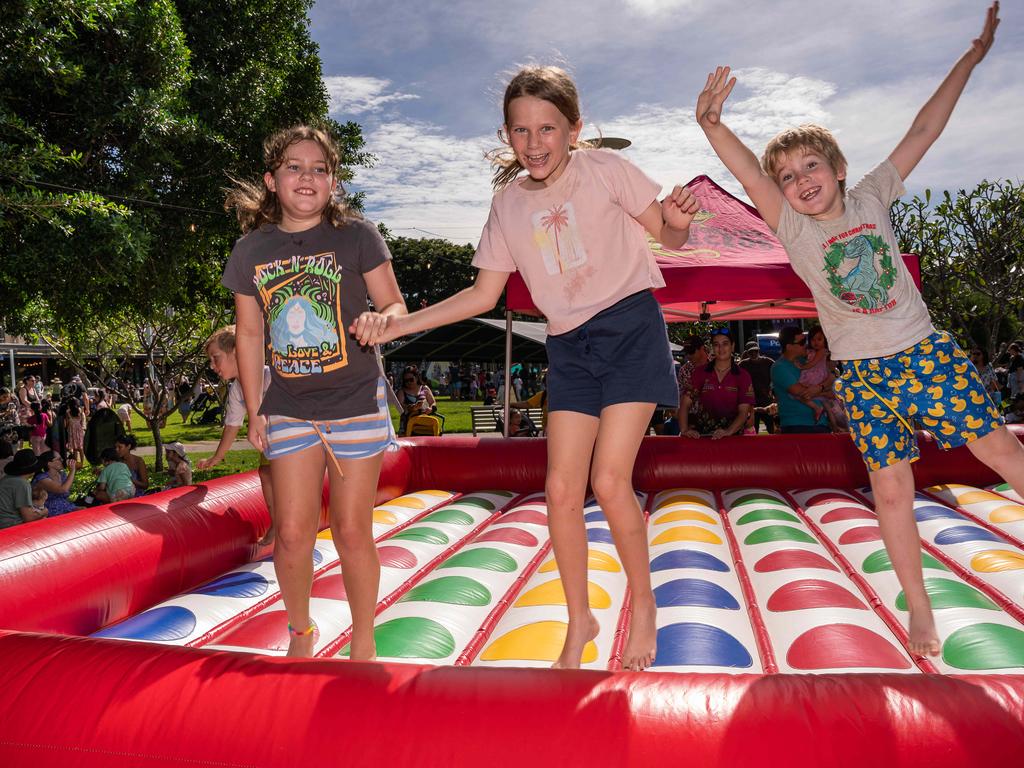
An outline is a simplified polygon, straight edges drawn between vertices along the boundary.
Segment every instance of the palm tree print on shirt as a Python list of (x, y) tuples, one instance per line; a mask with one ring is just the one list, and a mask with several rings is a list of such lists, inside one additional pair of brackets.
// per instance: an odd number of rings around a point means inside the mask
[(580, 237), (572, 204), (568, 203), (556, 204), (547, 209), (533, 214), (534, 238), (540, 250), (548, 273), (561, 275), (586, 263), (587, 255)]

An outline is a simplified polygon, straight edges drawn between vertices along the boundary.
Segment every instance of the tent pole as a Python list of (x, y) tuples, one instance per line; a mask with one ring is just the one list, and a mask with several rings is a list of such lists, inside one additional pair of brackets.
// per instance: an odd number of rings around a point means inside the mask
[(503, 437), (509, 437), (510, 414), (510, 406), (511, 400), (510, 395), (512, 388), (510, 371), (511, 367), (512, 349), (512, 311), (506, 310), (506, 319), (505, 354), (503, 412), (504, 416)]

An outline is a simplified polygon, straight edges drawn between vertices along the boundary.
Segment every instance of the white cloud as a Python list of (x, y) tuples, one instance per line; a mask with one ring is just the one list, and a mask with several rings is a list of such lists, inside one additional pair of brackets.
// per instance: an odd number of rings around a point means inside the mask
[(369, 216), (384, 223), (397, 235), (415, 237), (439, 235), (459, 243), (476, 242), (487, 216), (491, 194), (489, 166), (484, 156), (498, 141), (487, 137), (459, 138), (447, 134), (439, 127), (424, 122), (385, 122), (365, 133), (366, 149), (377, 157), (374, 168), (358, 170), (353, 187), (367, 193)]
[(700, 0), (626, 0), (626, 5), (631, 8), (646, 16), (653, 16), (669, 12), (688, 9), (697, 4)]
[(344, 117), (358, 114), (379, 112), (386, 104), (416, 99), (419, 95), (403, 93), (397, 91), (386, 92), (391, 84), (388, 80), (367, 76), (348, 76), (336, 75), (322, 78), (328, 91), (330, 115)]

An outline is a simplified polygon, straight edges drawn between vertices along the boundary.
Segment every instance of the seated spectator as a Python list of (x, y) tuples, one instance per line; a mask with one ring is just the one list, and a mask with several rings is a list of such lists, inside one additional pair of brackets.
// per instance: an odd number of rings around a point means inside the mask
[(412, 416), (435, 413), (436, 409), (436, 400), (430, 388), (424, 381), (422, 375), (411, 367), (407, 367), (402, 374), (401, 387), (397, 393), (403, 410), (401, 414), (398, 432), (401, 435), (405, 435), (407, 431), (408, 420)]
[(798, 326), (792, 325), (781, 329), (779, 337), (781, 349), (781, 356), (774, 364), (771, 370), (771, 380), (778, 407), (778, 413), (782, 433), (825, 433), (831, 431), (823, 412), (817, 415), (802, 401), (808, 397), (820, 396), (824, 389), (823, 385), (805, 385), (800, 383), (800, 370), (797, 365), (797, 361), (804, 356), (806, 336)]
[(137, 441), (134, 435), (125, 435), (118, 438), (114, 446), (118, 459), (128, 467), (135, 490), (134, 496), (140, 496), (145, 494), (149, 486), (148, 468), (143, 458), (131, 452), (137, 447)]
[(0, 439), (14, 445), (20, 445), (20, 435), (19, 431), (20, 421), (18, 405), (9, 389), (0, 387)]
[(754, 390), (755, 401), (752, 413), (752, 427), (755, 434), (759, 431), (761, 423), (764, 423), (766, 431), (770, 434), (775, 432), (776, 422), (773, 409), (774, 399), (771, 386), (771, 369), (774, 362), (768, 357), (760, 354), (760, 348), (757, 341), (752, 341), (747, 344), (744, 355), (738, 365), (750, 375)]
[(30, 480), (39, 467), (38, 459), (32, 449), (24, 449), (16, 452), (11, 460), (4, 468), (4, 474), (0, 479), (0, 528), (6, 528), (44, 518), (48, 513), (45, 506), (36, 506), (33, 502)]
[(509, 413), (509, 437), (530, 437), (537, 436), (539, 432), (537, 428), (526, 414), (516, 408), (512, 408)]
[[(681, 436), (692, 438), (709, 435), (714, 439), (742, 434), (755, 401), (753, 386), (749, 373), (739, 367), (734, 359), (734, 346), (728, 328), (721, 328), (713, 333), (711, 339), (713, 357), (709, 363), (693, 371), (690, 389), (682, 398), (678, 417)], [(691, 423), (690, 404), (695, 395), (699, 400), (702, 409), (696, 420)]]
[(546, 433), (548, 418), (548, 411), (546, 385), (546, 376), (547, 372), (546, 369), (542, 373), (542, 384), (544, 387), (528, 398), (524, 400), (515, 401), (510, 404), (512, 408), (524, 409), (527, 408), (542, 408), (542, 431)]
[(104, 466), (97, 478), (97, 484), (93, 494), (96, 501), (106, 503), (124, 500), (135, 496), (135, 487), (131, 479), (131, 473), (125, 463), (118, 459), (115, 448), (104, 448), (100, 455), (100, 459)]
[(1, 436), (0, 437), (0, 474), (2, 474), (4, 469), (10, 462), (13, 459), (14, 451), (12, 443), (8, 440)]
[(179, 442), (173, 442), (165, 445), (165, 456), (168, 462), (169, 480), (164, 489), (168, 489), (191, 485), (193, 483), (191, 462), (187, 456), (185, 446)]
[(810, 395), (800, 399), (812, 410), (817, 418), (824, 411), (833, 432), (846, 432), (848, 428), (848, 420), (843, 406), (836, 396), (834, 389), (836, 370), (831, 358), (827, 340), (821, 326), (814, 326), (807, 334), (807, 351), (802, 361), (798, 360), (796, 364), (801, 371), (799, 382), (809, 388), (821, 386), (821, 395)]
[(45, 451), (39, 458), (39, 469), (32, 481), (33, 489), (40, 489), (48, 494), (45, 505), (50, 516), (57, 516), (80, 509), (71, 500), (69, 494), (75, 478), (76, 465), (73, 459), (68, 462), (68, 470), (64, 472), (64, 464), (61, 456), (53, 451)]

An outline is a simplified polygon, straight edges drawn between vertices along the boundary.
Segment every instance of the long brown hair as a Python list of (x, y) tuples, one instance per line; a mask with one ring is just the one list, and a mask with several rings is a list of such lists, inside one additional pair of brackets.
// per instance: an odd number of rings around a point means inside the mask
[[(509, 123), (509, 109), (511, 101), (522, 96), (532, 96), (553, 104), (572, 126), (582, 118), (577, 88), (568, 73), (559, 67), (531, 65), (521, 68), (512, 78), (505, 90), (503, 101), (503, 130), (499, 132), (499, 138), (507, 145), (507, 140), (504, 133)], [(497, 191), (512, 182), (524, 168), (508, 146), (488, 152), (488, 157), (495, 169), (492, 179), (492, 187)], [(592, 148), (589, 143), (579, 141), (570, 145), (570, 150)]]
[[(268, 189), (263, 179), (255, 182), (232, 178), (233, 188), (228, 189), (224, 205), (227, 211), (235, 211), (243, 232), (248, 232), (266, 223), (279, 223), (282, 213), (277, 195)], [(327, 167), (333, 176), (337, 179), (340, 162), (340, 153), (334, 141), (328, 132), (320, 128), (301, 124), (275, 132), (263, 142), (264, 161), (267, 172), (273, 173), (282, 165), (288, 148), (302, 141), (312, 141), (318, 144), (322, 150)], [(349, 206), (344, 197), (344, 191), (339, 182), (321, 215), (336, 228), (342, 228), (349, 220), (361, 218), (360, 214)]]

